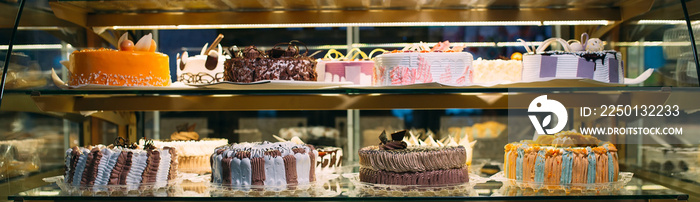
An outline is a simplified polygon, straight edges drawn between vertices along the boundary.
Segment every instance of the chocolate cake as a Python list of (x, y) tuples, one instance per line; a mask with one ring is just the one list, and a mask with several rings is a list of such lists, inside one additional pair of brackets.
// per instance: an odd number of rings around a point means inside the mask
[[(232, 58), (225, 61), (224, 66), (224, 80), (234, 82), (244, 82), (246, 83), (264, 80), (283, 80), (306, 81), (317, 81), (317, 75), (315, 71), (316, 60), (311, 57), (307, 56), (308, 50), (303, 54), (299, 54), (298, 41), (294, 41), (287, 43), (282, 43), (275, 45), (272, 49), (265, 52), (260, 51), (254, 46), (248, 46), (242, 51), (237, 52)], [(286, 44), (288, 48), (284, 49), (277, 46)]]
[[(360, 181), (370, 183), (396, 185), (454, 185), (469, 182), (468, 171), (466, 164), (466, 149), (462, 146), (447, 145), (445, 146), (421, 146), (409, 145), (403, 138), (407, 131), (403, 130), (395, 133), (391, 135), (392, 139), (390, 141), (383, 132), (380, 138), (381, 142), (379, 146), (371, 146), (363, 148), (359, 151), (360, 163)], [(434, 141), (431, 137), (428, 141)]]

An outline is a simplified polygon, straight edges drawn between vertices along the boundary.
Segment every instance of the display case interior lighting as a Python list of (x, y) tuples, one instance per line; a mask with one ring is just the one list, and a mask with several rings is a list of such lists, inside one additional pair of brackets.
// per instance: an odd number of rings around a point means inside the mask
[(356, 23), (300, 23), (278, 24), (210, 24), (188, 25), (150, 25), (128, 26), (112, 26), (108, 28), (116, 30), (137, 30), (168, 29), (232, 29), (255, 28), (297, 28), (320, 27), (396, 27), (419, 26), (531, 26), (554, 25), (608, 25), (614, 23), (614, 21), (600, 20), (583, 20), (579, 21), (469, 21), (447, 22), (378, 22)]
[(228, 94), (219, 94), (215, 95), (210, 95), (213, 97), (233, 97), (236, 95)]
[[(32, 44), (28, 45), (15, 45), (13, 46), (13, 50), (59, 50), (63, 48), (64, 47), (60, 44)], [(0, 50), (8, 50), (8, 45), (0, 45)], [(73, 47), (67, 46), (67, 48), (71, 48)]]
[(19, 25), (18, 30), (33, 30), (50, 31), (55, 31), (60, 30), (60, 28), (55, 26), (20, 26)]
[(547, 26), (558, 25), (600, 25), (604, 26), (607, 25), (614, 24), (614, 21), (600, 20), (583, 20), (581, 21), (543, 21), (543, 25)]
[(462, 22), (380, 22), (358, 23), (300, 23), (278, 24), (214, 24), (192, 25), (155, 25), (133, 26), (112, 26), (111, 28), (115, 30), (139, 30), (162, 29), (232, 29), (255, 28), (296, 28), (319, 27), (396, 27), (419, 26), (539, 26), (543, 24), (539, 21), (464, 21)]
[[(681, 25), (686, 24), (686, 21), (684, 20), (638, 20), (640, 21), (632, 22), (632, 24), (647, 25)], [(691, 21), (692, 24), (695, 24), (700, 23), (700, 21), (696, 20), (697, 21)]]
[[(495, 44), (497, 45), (495, 46), (502, 47), (521, 47), (524, 45), (523, 42), (499, 42)], [(539, 46), (544, 42), (538, 41), (534, 41), (532, 42), (526, 42), (527, 45), (532, 46)]]
[(655, 46), (676, 47), (691, 46), (691, 44), (688, 40), (688, 42), (673, 42), (653, 41), (646, 41), (642, 42), (613, 42), (612, 44), (613, 46), (626, 47), (647, 46)]

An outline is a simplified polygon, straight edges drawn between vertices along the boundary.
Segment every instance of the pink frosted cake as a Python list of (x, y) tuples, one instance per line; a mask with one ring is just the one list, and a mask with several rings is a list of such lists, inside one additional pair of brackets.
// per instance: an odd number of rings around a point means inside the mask
[(470, 53), (460, 51), (465, 47), (457, 46), (450, 48), (450, 44), (447, 40), (446, 42), (442, 42), (431, 48), (424, 44), (416, 44), (411, 47), (407, 47), (400, 51), (394, 51), (385, 53), (380, 55), (375, 58), (375, 85), (402, 85), (437, 82), (449, 85), (464, 85), (470, 83), (469, 69), (471, 68), (473, 57)]
[(548, 185), (559, 185), (614, 182), (618, 180), (619, 167), (618, 162), (617, 150), (614, 145), (607, 142), (602, 142), (591, 136), (585, 136), (575, 132), (563, 132), (553, 135), (543, 135), (533, 142), (510, 143), (505, 146), (504, 167), (505, 178), (519, 180), (526, 182), (542, 183)]
[[(371, 85), (374, 66), (374, 61), (328, 61), (326, 62), (319, 62), (324, 64), (325, 68), (323, 78), (323, 82), (351, 82), (357, 85)], [(320, 73), (318, 78), (321, 78)]]

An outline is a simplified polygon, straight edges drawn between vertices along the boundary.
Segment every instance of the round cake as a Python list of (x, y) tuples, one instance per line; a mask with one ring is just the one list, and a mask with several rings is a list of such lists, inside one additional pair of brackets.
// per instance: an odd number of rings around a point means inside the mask
[[(204, 45), (199, 55), (189, 56), (188, 52), (184, 52), (180, 55), (177, 56), (177, 81), (189, 84), (209, 84), (223, 81), (224, 63), (226, 58), (223, 54), (223, 49), (219, 42), (224, 36), (220, 34), (210, 47), (208, 43)], [(219, 49), (214, 50), (215, 47)]]
[(202, 140), (170, 141), (154, 141), (155, 146), (165, 146), (173, 148), (176, 148), (179, 164), (179, 171), (185, 173), (190, 173), (203, 174), (211, 172), (210, 161), (210, 155), (216, 148), (228, 144), (228, 140), (224, 139), (204, 139)]
[(380, 135), (380, 139), (382, 143), (378, 146), (371, 146), (363, 148), (359, 151), (360, 163), (360, 181), (370, 183), (378, 184), (401, 185), (453, 185), (465, 183), (469, 181), (468, 168), (466, 164), (467, 152), (463, 146), (457, 145), (453, 140), (449, 145), (439, 146), (433, 139), (431, 135), (422, 146), (412, 145), (403, 140), (408, 131), (404, 130), (391, 134), (391, 141), (387, 137), (385, 132)]
[(603, 142), (592, 136), (586, 136), (575, 132), (567, 131), (552, 135), (541, 135), (534, 141), (523, 141), (519, 143), (513, 143), (505, 145), (504, 170), (506, 178), (549, 185), (558, 185), (614, 182), (618, 180), (619, 168), (617, 150), (614, 145), (608, 142)]
[(178, 170), (177, 151), (173, 148), (164, 147), (162, 148), (157, 148), (151, 145), (145, 148), (138, 148), (135, 146), (112, 146), (96, 145), (98, 146), (80, 147), (74, 147), (66, 151), (66, 156), (65, 161), (66, 171), (64, 177), (64, 182), (76, 187), (80, 186), (82, 187), (97, 186), (95, 190), (99, 190), (99, 186), (112, 185), (126, 185), (131, 190), (137, 190), (142, 185), (151, 185), (157, 188), (166, 186), (168, 182), (176, 179)]
[(142, 38), (135, 44), (127, 39), (125, 33), (120, 40), (118, 50), (108, 49), (103, 48), (95, 50), (87, 50), (76, 51), (71, 54), (68, 61), (62, 62), (68, 69), (70, 73), (70, 79), (68, 84), (73, 86), (82, 85), (93, 84), (117, 86), (169, 86), (171, 82), (168, 56), (162, 53), (155, 52), (156, 44), (152, 39), (151, 34), (147, 35)]
[(299, 138), (295, 138), (290, 141), (273, 143), (267, 142), (247, 143), (233, 144), (217, 148), (211, 156), (212, 183), (234, 187), (250, 187), (250, 185), (279, 187), (309, 184), (316, 180), (315, 169), (313, 165), (315, 159), (318, 155), (313, 146), (304, 144)]
[[(196, 124), (189, 124), (185, 123), (177, 126), (177, 131), (173, 133), (168, 141), (164, 141), (154, 140), (153, 142), (156, 147), (168, 147), (176, 149), (179, 163), (179, 171), (183, 173), (188, 173), (203, 174), (211, 172), (210, 161), (210, 156), (212, 152), (214, 152), (217, 147), (223, 146), (228, 144), (228, 139), (204, 139), (200, 140), (200, 135), (195, 131)], [(141, 144), (145, 143), (143, 139)]]

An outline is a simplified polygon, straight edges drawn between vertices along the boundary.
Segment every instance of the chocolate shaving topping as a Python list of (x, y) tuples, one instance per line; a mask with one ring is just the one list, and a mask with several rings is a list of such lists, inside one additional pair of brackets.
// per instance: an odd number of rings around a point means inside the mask
[(276, 47), (267, 51), (267, 55), (271, 58), (281, 58), (282, 56), (286, 56), (287, 51), (280, 49), (282, 48)]
[(398, 131), (392, 134), (391, 133), (392, 140), (397, 141), (402, 141), (408, 131), (406, 130), (400, 130), (402, 131)]
[(260, 51), (254, 46), (249, 46), (245, 48), (243, 52), (243, 57), (247, 59), (252, 59), (260, 57), (261, 55)]
[(388, 142), (389, 141), (386, 135), (386, 131), (384, 131), (380, 134), (379, 138), (381, 142), (381, 144), (384, 144)]

